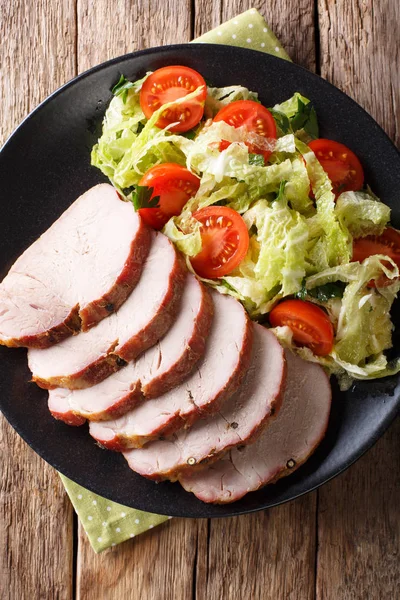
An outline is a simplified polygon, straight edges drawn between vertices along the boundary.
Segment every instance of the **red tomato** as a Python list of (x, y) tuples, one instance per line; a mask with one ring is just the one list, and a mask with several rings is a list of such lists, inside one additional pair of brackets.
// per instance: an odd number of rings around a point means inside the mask
[(153, 189), (151, 199), (159, 195), (159, 206), (156, 208), (142, 208), (138, 211), (144, 221), (152, 227), (158, 230), (162, 228), (171, 216), (175, 216), (179, 214), (186, 203), (190, 198), (196, 194), (200, 184), (200, 179), (184, 167), (174, 163), (165, 163), (156, 166), (147, 171), (139, 183), (140, 186), (145, 186)]
[(196, 99), (181, 103), (166, 110), (157, 123), (157, 127), (164, 128), (172, 123), (178, 123), (169, 129), (175, 132), (185, 132), (197, 125), (203, 116), (204, 104), (207, 94), (207, 87), (203, 78), (196, 70), (183, 66), (169, 66), (154, 71), (143, 83), (140, 93), (140, 105), (147, 119), (163, 105), (174, 101), (186, 96), (203, 85), (203, 90)]
[(343, 191), (356, 191), (362, 188), (364, 180), (364, 173), (360, 162), (356, 155), (346, 146), (338, 142), (326, 139), (317, 139), (308, 144), (332, 182), (333, 191), (337, 198)]
[[(382, 254), (390, 257), (400, 269), (400, 232), (388, 226), (380, 236), (369, 236), (357, 239), (353, 241), (353, 253), (352, 260), (361, 262), (368, 257), (375, 254)], [(380, 287), (384, 287), (391, 284), (394, 281), (389, 279), (383, 274), (376, 282), (373, 280), (368, 283), (369, 287), (375, 287), (376, 283)], [(390, 263), (387, 267), (390, 268)]]
[(247, 252), (249, 244), (249, 236), (245, 222), (239, 214), (231, 208), (220, 206), (211, 206), (195, 212), (192, 216), (201, 223), (202, 251), (190, 260), (197, 274), (202, 277), (211, 279), (221, 277), (231, 272), (241, 263)]
[[(215, 117), (213, 121), (223, 121), (236, 128), (244, 125), (248, 130), (250, 134), (255, 134), (263, 138), (276, 140), (277, 135), (276, 124), (272, 115), (267, 109), (257, 102), (249, 100), (235, 101), (229, 104), (220, 110)], [(266, 162), (272, 151), (267, 149), (257, 142), (253, 143), (251, 141), (246, 143), (250, 153), (263, 155)], [(223, 147), (219, 146), (221, 151), (226, 148), (229, 143), (224, 140), (221, 143)]]
[(270, 323), (273, 327), (282, 326), (289, 326), (293, 333), (293, 340), (300, 345), (309, 347), (316, 355), (323, 356), (328, 354), (332, 351), (334, 333), (333, 326), (329, 318), (323, 309), (312, 303), (300, 300), (295, 299), (283, 301), (273, 308), (269, 316)]

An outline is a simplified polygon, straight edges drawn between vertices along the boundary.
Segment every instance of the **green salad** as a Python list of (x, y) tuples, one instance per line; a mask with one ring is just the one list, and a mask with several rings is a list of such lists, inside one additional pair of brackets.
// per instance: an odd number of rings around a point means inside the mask
[[(122, 77), (113, 90), (114, 96), (106, 112), (101, 136), (92, 151), (91, 162), (103, 172), (126, 200), (131, 201), (151, 225), (162, 230), (185, 256), (190, 270), (211, 286), (243, 303), (251, 318), (272, 327), (279, 340), (304, 358), (321, 364), (328, 372), (336, 375), (342, 389), (347, 389), (355, 379), (373, 379), (400, 372), (400, 359), (389, 362), (385, 353), (392, 345), (391, 306), (399, 290), (400, 234), (390, 226), (390, 210), (365, 183), (361, 164), (355, 154), (343, 144), (319, 138), (317, 116), (310, 100), (299, 93), (268, 109), (259, 102), (257, 93), (239, 85), (220, 88), (206, 86), (202, 77), (190, 79), (190, 73), (176, 74), (170, 69), (193, 70), (182, 67), (166, 67), (133, 82)], [(167, 173), (181, 179), (180, 187), (173, 188)], [(226, 233), (233, 222), (238, 228)], [(229, 208), (238, 216), (230, 218)]]

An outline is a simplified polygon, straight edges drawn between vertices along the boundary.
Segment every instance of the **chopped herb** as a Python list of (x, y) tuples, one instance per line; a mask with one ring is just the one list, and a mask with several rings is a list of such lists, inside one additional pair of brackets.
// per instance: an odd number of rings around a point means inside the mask
[(159, 206), (160, 196), (156, 196), (152, 197), (153, 192), (155, 188), (144, 186), (137, 185), (132, 193), (131, 200), (133, 204), (136, 211), (142, 208), (158, 208)]
[(197, 131), (197, 127), (181, 134), (184, 137), (188, 139), (192, 140), (195, 138)]
[(282, 133), (283, 134), (287, 134), (291, 131), (290, 122), (289, 118), (283, 113), (279, 111), (273, 109), (269, 109), (272, 114), (275, 120), (278, 127)]
[(111, 89), (112, 94), (116, 96), (117, 96), (121, 95), (124, 103), (126, 102), (128, 91), (130, 88), (134, 87), (135, 83), (128, 80), (127, 80), (123, 74), (121, 74), (120, 78), (116, 85)]
[(306, 289), (305, 282), (304, 280), (302, 286), (299, 292), (295, 294), (296, 297), (303, 300), (309, 297), (314, 298), (321, 302), (326, 302), (330, 299), (335, 298), (342, 298), (346, 284), (342, 282), (338, 281), (333, 283), (329, 283), (310, 289)]
[(311, 139), (315, 139), (319, 137), (319, 132), (316, 112), (311, 102), (306, 104), (298, 97), (298, 103), (297, 112), (290, 118), (282, 112), (272, 109), (270, 110), (282, 134), (296, 133), (302, 131)]
[(313, 138), (317, 138), (319, 134), (317, 118), (316, 112), (311, 102), (306, 104), (298, 97), (298, 110), (296, 114), (290, 119), (291, 128), (293, 132), (298, 131), (302, 129), (307, 133)]
[(257, 235), (258, 232), (257, 227), (254, 223), (250, 228), (249, 231), (249, 236), (251, 237), (253, 235)]
[(131, 193), (135, 191), (136, 187), (137, 186), (132, 185), (132, 186), (125, 188), (124, 188), (121, 190), (125, 197), (128, 197)]
[(264, 158), (262, 154), (251, 154), (253, 153), (249, 154), (249, 165), (260, 166), (265, 166), (265, 163)]

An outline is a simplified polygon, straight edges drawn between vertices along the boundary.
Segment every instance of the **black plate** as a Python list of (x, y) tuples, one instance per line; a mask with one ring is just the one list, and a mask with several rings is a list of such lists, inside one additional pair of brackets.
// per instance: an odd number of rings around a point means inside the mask
[[(122, 73), (133, 79), (142, 77), (146, 71), (172, 64), (183, 64), (198, 70), (216, 86), (240, 84), (259, 92), (262, 102), (267, 106), (283, 101), (297, 91), (312, 99), (318, 114), (322, 136), (342, 141), (356, 152), (365, 168), (367, 181), (384, 202), (392, 206), (392, 222), (400, 226), (400, 204), (397, 199), (400, 186), (400, 155), (377, 123), (348, 97), (319, 77), (298, 66), (259, 52), (226, 46), (197, 44), (156, 48), (118, 58), (92, 69), (64, 86), (44, 102), (27, 118), (6, 143), (0, 155), (0, 175), (2, 198), (2, 212), (0, 220), (0, 280), (22, 251), (40, 235), (85, 190), (104, 179), (100, 172), (90, 166), (90, 151), (100, 132), (102, 116), (111, 97), (110, 89)], [(84, 428), (71, 428), (53, 419), (47, 410), (46, 393), (31, 383), (24, 350), (10, 350), (3, 347), (0, 351), (0, 406), (9, 422), (37, 453), (58, 470), (85, 487), (114, 501), (147, 511), (177, 516), (196, 517), (226, 516), (262, 509), (294, 498), (319, 486), (349, 466), (379, 438), (394, 418), (400, 403), (399, 377), (370, 382), (358, 382), (348, 393), (340, 393), (334, 383), (333, 409), (327, 436), (313, 457), (293, 475), (227, 506), (212, 506), (203, 504), (176, 484), (165, 483), (157, 485), (133, 473), (120, 455), (99, 449)]]

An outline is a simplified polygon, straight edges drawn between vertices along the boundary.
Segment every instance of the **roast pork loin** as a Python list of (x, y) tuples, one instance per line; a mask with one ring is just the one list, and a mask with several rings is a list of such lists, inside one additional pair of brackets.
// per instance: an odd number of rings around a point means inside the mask
[(209, 292), (193, 275), (189, 275), (186, 282), (179, 311), (173, 324), (164, 337), (136, 360), (96, 385), (82, 390), (68, 390), (64, 388), (57, 388), (49, 391), (49, 407), (53, 416), (70, 424), (81, 425), (86, 419), (93, 420), (107, 420), (122, 415), (144, 399), (158, 396), (181, 383), (204, 353), (206, 341), (212, 321), (213, 305)]
[(214, 313), (213, 322), (207, 342), (204, 356), (197, 364), (191, 375), (181, 384), (160, 397), (144, 402), (115, 421), (90, 422), (89, 430), (92, 436), (105, 447), (116, 450), (133, 447), (140, 447), (151, 440), (173, 433), (182, 427), (189, 426), (196, 420), (220, 409), (223, 402), (237, 390), (249, 365), (253, 333), (253, 324), (247, 316), (241, 304), (233, 298), (213, 291)]
[(265, 430), (259, 439), (252, 445), (232, 449), (221, 460), (201, 470), (182, 473), (179, 479), (185, 489), (195, 494), (200, 500), (210, 503), (230, 503), (238, 500), (248, 493), (291, 473), (308, 459), (325, 435), (329, 417), (331, 402), (331, 390), (328, 378), (323, 370), (319, 365), (305, 361), (294, 355), (289, 351), (285, 351), (288, 369), (286, 389), (281, 409), (278, 415)]
[(78, 389), (88, 387), (101, 381), (157, 342), (168, 330), (177, 315), (187, 273), (186, 266), (170, 241), (161, 233), (153, 233), (151, 247), (140, 278), (134, 290), (118, 311), (114, 313), (86, 332), (66, 339), (56, 345), (44, 350), (32, 349), (28, 350), (28, 362), (34, 379), (41, 387), (48, 388), (58, 386), (73, 389)]
[(237, 392), (222, 405), (220, 412), (203, 420), (197, 421), (192, 428), (180, 430), (168, 439), (151, 442), (142, 448), (129, 450), (124, 453), (130, 467), (139, 474), (154, 480), (170, 479), (175, 480), (178, 474), (199, 464), (213, 460), (231, 447), (245, 444), (256, 439), (272, 416), (278, 414), (285, 382), (286, 367), (283, 349), (274, 335), (264, 327), (255, 323), (251, 363), (243, 381)]
[(0, 344), (12, 347), (22, 346), (38, 348), (45, 348), (81, 330), (87, 330), (122, 305), (139, 279), (143, 263), (150, 246), (150, 233), (130, 203), (121, 201), (113, 187), (107, 184), (101, 184), (91, 189), (74, 202), (48, 230), (21, 255), (0, 285)]

